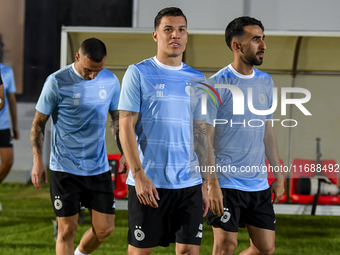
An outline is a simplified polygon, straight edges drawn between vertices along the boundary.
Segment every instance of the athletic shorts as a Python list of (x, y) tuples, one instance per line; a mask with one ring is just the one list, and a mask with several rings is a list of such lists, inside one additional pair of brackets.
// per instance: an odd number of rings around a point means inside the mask
[(104, 173), (99, 175), (89, 176), (78, 176), (63, 172), (54, 171), (50, 171), (50, 192), (55, 214), (59, 217), (67, 217), (75, 215), (80, 211), (80, 207), (86, 207), (105, 214), (115, 214), (115, 201), (110, 171)]
[(13, 147), (12, 142), (12, 137), (10, 131), (10, 129), (6, 129), (4, 130), (0, 130), (0, 148), (11, 148)]
[(157, 189), (160, 199), (158, 202), (158, 208), (154, 208), (141, 204), (137, 198), (134, 186), (129, 186), (128, 213), (129, 224), (128, 239), (128, 244), (138, 248), (149, 248), (157, 246), (167, 247), (171, 243), (177, 243), (197, 245), (201, 244), (203, 225), (203, 210), (201, 184), (193, 187), (178, 189)]
[(270, 188), (262, 191), (252, 192), (241, 191), (239, 190), (222, 188), (224, 209), (224, 214), (221, 216), (215, 216), (209, 209), (207, 216), (207, 224), (213, 226), (217, 226), (228, 232), (238, 232), (238, 228), (242, 227), (246, 224), (264, 229), (275, 230), (275, 224), (276, 220), (274, 210), (271, 201), (271, 192)]

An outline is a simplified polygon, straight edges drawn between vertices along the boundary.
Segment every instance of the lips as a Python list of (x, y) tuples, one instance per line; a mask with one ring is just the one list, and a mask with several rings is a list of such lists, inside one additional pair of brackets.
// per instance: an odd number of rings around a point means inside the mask
[(180, 44), (178, 43), (173, 42), (169, 44), (173, 47), (180, 47)]

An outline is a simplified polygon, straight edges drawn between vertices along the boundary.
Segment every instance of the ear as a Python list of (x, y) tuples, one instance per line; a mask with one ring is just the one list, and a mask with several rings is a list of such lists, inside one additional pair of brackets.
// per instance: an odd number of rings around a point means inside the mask
[(157, 36), (157, 31), (153, 31), (152, 36), (155, 42), (158, 42), (158, 36), (157, 38), (158, 34)]
[(75, 58), (77, 63), (78, 61), (79, 63), (80, 57), (80, 56), (79, 52), (77, 52)]
[(238, 51), (241, 49), (240, 45), (238, 41), (232, 41), (232, 44), (231, 44), (233, 51), (237, 52)]

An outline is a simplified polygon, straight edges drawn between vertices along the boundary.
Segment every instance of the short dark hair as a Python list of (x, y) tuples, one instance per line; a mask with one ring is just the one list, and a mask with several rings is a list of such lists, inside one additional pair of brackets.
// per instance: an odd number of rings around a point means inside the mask
[(167, 16), (171, 16), (175, 17), (180, 16), (184, 17), (184, 18), (187, 24), (187, 19), (186, 17), (180, 8), (174, 7), (167, 7), (158, 12), (158, 13), (154, 20), (154, 29), (156, 30), (160, 24), (162, 17)]
[(258, 25), (264, 32), (264, 27), (262, 24), (262, 22), (254, 18), (246, 16), (242, 16), (242, 17), (237, 18), (230, 22), (226, 28), (225, 33), (225, 40), (229, 48), (232, 50), (231, 43), (233, 38), (236, 37), (243, 36), (245, 32), (244, 29), (245, 26), (254, 25)]
[(81, 45), (80, 48), (83, 55), (88, 57), (91, 61), (95, 62), (100, 63), (106, 55), (107, 53), (105, 44), (100, 40), (96, 38), (88, 38), (90, 39), (86, 39)]

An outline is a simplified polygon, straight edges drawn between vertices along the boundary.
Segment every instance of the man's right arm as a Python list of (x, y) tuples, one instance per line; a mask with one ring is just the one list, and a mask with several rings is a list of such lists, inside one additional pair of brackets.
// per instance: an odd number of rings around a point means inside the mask
[(216, 171), (211, 171), (215, 169), (215, 158), (213, 148), (213, 143), (215, 131), (215, 127), (213, 125), (207, 124), (206, 123), (206, 128), (208, 140), (208, 164), (210, 171), (209, 169), (208, 176), (208, 188), (209, 186), (208, 192), (210, 205), (210, 209), (214, 214), (219, 216), (223, 214), (224, 212), (223, 199), (223, 195), (219, 185), (219, 183), (216, 175)]
[(137, 196), (140, 202), (140, 203), (157, 209), (158, 205), (156, 199), (159, 200), (158, 193), (154, 185), (150, 179), (146, 175), (142, 167), (141, 162), (139, 158), (138, 147), (137, 142), (135, 136), (135, 127), (138, 119), (139, 113), (130, 111), (119, 110), (119, 123), (120, 139), (122, 147), (133, 177), (135, 182), (135, 188)]
[(2, 81), (1, 74), (0, 75), (0, 109), (1, 111), (4, 105), (5, 101), (4, 94), (5, 96), (4, 91), (4, 86)]
[(46, 184), (47, 182), (47, 172), (45, 167), (43, 163), (42, 152), (43, 151), (44, 135), (45, 126), (49, 116), (36, 111), (33, 121), (31, 129), (30, 138), (31, 145), (33, 156), (33, 165), (31, 177), (32, 182), (36, 188), (41, 189), (41, 184), (40, 179), (42, 175)]

